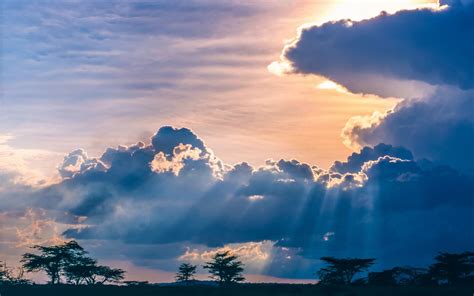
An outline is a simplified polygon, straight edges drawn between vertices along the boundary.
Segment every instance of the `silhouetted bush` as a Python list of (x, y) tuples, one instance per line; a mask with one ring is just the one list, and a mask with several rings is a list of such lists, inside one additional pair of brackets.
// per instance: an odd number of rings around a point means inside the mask
[(421, 268), (405, 267), (394, 267), (396, 268), (388, 269), (383, 271), (377, 272), (370, 272), (368, 276), (368, 283), (374, 285), (390, 286), (401, 285), (428, 285), (432, 283), (431, 277), (428, 273), (426, 269)]
[(366, 270), (374, 263), (375, 259), (345, 258), (341, 259), (332, 257), (322, 257), (321, 260), (325, 262), (327, 266), (319, 270), (317, 274), (320, 280), (320, 284), (325, 285), (347, 285), (351, 283), (353, 278), (356, 274)]

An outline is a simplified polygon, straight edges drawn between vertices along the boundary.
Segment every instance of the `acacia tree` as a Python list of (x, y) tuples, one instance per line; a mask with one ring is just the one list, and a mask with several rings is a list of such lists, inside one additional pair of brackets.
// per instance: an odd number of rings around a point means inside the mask
[(40, 255), (29, 253), (24, 254), (22, 260), (24, 269), (29, 272), (45, 271), (50, 278), (50, 284), (60, 284), (62, 276), (66, 277), (67, 283), (82, 284), (103, 284), (107, 282), (115, 282), (123, 279), (125, 271), (118, 269), (114, 269), (107, 266), (97, 265), (97, 261), (87, 256), (87, 252), (75, 241), (71, 241), (57, 246), (34, 246), (33, 248), (40, 251)]
[(68, 283), (73, 283), (77, 285), (82, 284), (92, 284), (95, 272), (97, 265), (97, 261), (91, 258), (84, 256), (77, 258), (74, 264), (69, 265), (64, 267), (64, 274), (66, 277)]
[(328, 265), (325, 267), (320, 269), (317, 273), (319, 277), (321, 284), (340, 284), (347, 285), (351, 283), (353, 278), (356, 274), (366, 270), (374, 263), (375, 259), (369, 258), (371, 259), (348, 258), (342, 259), (331, 257), (323, 257), (319, 259), (323, 261)]
[(67, 266), (73, 265), (77, 258), (83, 257), (86, 253), (82, 247), (75, 241), (68, 241), (70, 242), (55, 246), (42, 246), (36, 245), (32, 247), (40, 252), (40, 254), (27, 253), (23, 254), (21, 261), (25, 270), (28, 272), (33, 272), (44, 271), (49, 276), (51, 284), (59, 284), (61, 281), (61, 276)]
[(448, 284), (455, 284), (464, 281), (468, 279), (474, 275), (474, 252), (453, 253), (449, 253), (443, 252), (438, 254), (435, 258), (436, 262), (430, 266), (429, 271), (434, 278), (439, 281), (447, 281)]
[(221, 252), (218, 252), (212, 257), (212, 261), (206, 263), (203, 267), (209, 270), (210, 274), (210, 277), (218, 281), (220, 285), (241, 282), (245, 280), (242, 274), (244, 270), (242, 262), (238, 260), (238, 257), (230, 253), (230, 251), (225, 251)]
[(125, 272), (121, 269), (114, 269), (107, 266), (97, 265), (97, 261), (91, 258), (85, 256), (78, 259), (76, 263), (72, 265), (65, 267), (65, 275), (69, 283), (73, 283), (77, 285), (82, 284), (103, 284), (107, 282), (116, 282), (122, 280), (124, 277)]
[(194, 280), (194, 275), (196, 274), (196, 270), (197, 266), (187, 263), (182, 263), (179, 267), (178, 271), (175, 277), (176, 281), (181, 282), (185, 282), (183, 283), (187, 284), (191, 281)]
[(103, 266), (101, 265), (96, 268), (95, 272), (94, 283), (103, 284), (107, 282), (117, 282), (124, 279), (124, 277), (125, 271), (121, 269), (112, 268), (108, 266)]

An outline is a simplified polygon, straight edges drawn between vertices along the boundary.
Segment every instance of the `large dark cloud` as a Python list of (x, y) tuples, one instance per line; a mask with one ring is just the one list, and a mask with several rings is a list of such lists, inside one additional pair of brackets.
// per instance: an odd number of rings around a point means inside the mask
[(390, 85), (382, 85), (385, 78), (398, 80), (419, 81), (434, 85), (450, 85), (465, 89), (469, 89), (474, 87), (474, 10), (474, 6), (470, 3), (464, 5), (460, 3), (438, 11), (423, 9), (399, 12), (393, 15), (383, 14), (371, 19), (358, 22), (343, 20), (303, 29), (294, 44), (287, 47), (283, 56), (291, 62), (295, 72), (322, 75), (340, 83), (356, 92), (380, 94), (384, 96), (396, 94), (383, 89)]
[[(474, 2), (470, 1), (444, 1), (440, 4), (450, 5), (438, 10), (424, 9), (401, 11), (392, 15), (383, 13), (374, 18), (357, 22), (343, 20), (303, 29), (295, 42), (284, 49), (284, 56), (292, 65), (295, 72), (325, 76), (344, 85), (353, 92), (372, 93), (382, 96), (397, 96), (406, 98), (382, 118), (353, 118), (347, 124), (343, 133), (347, 142), (360, 147), (382, 143), (405, 147), (411, 151), (417, 159), (426, 158), (437, 163), (446, 164), (463, 171), (473, 173), (474, 166), (474, 91), (474, 48)], [(351, 164), (336, 163), (333, 169), (347, 171)], [(361, 151), (362, 157), (368, 151)]]
[[(254, 168), (245, 162), (232, 166), (223, 165), (191, 130), (163, 127), (152, 139), (152, 145), (141, 143), (127, 147), (110, 148), (98, 159), (86, 158), (83, 163), (94, 163), (96, 166), (80, 165), (74, 173), (72, 169), (61, 183), (36, 192), (36, 206), (60, 213), (66, 211), (73, 217), (84, 216), (77, 225), (84, 227), (79, 231), (75, 226), (64, 233), (67, 237), (89, 241), (102, 240), (121, 243), (125, 246), (140, 245), (141, 253), (132, 254), (133, 247), (127, 247), (129, 257), (141, 265), (152, 246), (159, 246), (168, 253), (163, 260), (171, 260), (190, 246), (213, 248), (232, 243), (245, 243), (267, 241), (274, 242), (275, 253), (264, 272), (272, 275), (301, 277), (310, 276), (312, 260), (323, 255), (350, 256), (376, 256), (382, 266), (404, 263), (426, 264), (432, 255), (441, 250), (465, 250), (474, 243), (472, 212), (474, 208), (473, 177), (444, 166), (418, 164), (407, 149), (381, 144), (352, 155), (344, 162), (336, 162), (330, 171), (293, 160), (267, 161), (265, 166)], [(66, 157), (65, 163), (71, 164), (70, 158)], [(85, 155), (76, 151), (72, 155)], [(298, 269), (295, 264), (307, 267)]]
[(428, 99), (413, 101), (405, 101), (397, 105), (393, 112), (389, 112), (385, 118), (378, 123), (370, 126), (364, 124), (364, 119), (347, 123), (345, 134), (352, 141), (357, 142), (361, 145), (375, 145), (381, 142), (408, 147), (418, 157), (428, 158), (437, 162), (448, 164), (458, 169), (472, 173), (474, 172), (474, 91), (464, 92), (452, 91), (440, 91)]

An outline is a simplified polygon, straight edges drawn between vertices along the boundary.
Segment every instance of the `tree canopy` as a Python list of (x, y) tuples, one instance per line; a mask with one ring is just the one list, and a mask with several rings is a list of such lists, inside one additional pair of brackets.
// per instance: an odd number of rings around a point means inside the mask
[(454, 284), (465, 281), (470, 280), (474, 280), (474, 252), (452, 253), (440, 252), (435, 258), (435, 262), (432, 266), (431, 264), (429, 272), (437, 281), (445, 281), (449, 284)]
[(356, 274), (366, 270), (374, 263), (375, 259), (369, 258), (371, 259), (347, 258), (341, 259), (333, 257), (323, 257), (319, 259), (327, 264), (327, 266), (320, 269), (317, 273), (322, 284), (342, 284), (346, 285), (352, 283), (353, 278)]
[(44, 271), (49, 276), (51, 284), (60, 284), (63, 276), (68, 283), (78, 284), (92, 284), (118, 281), (124, 278), (125, 271), (118, 269), (114, 269), (107, 266), (97, 265), (97, 261), (87, 256), (87, 252), (75, 241), (71, 241), (60, 245), (52, 246), (41, 246), (37, 245), (32, 247), (40, 252), (41, 254), (25, 253), (21, 261), (26, 271), (33, 272)]
[(175, 278), (178, 282), (190, 283), (188, 282), (194, 280), (194, 275), (196, 274), (196, 270), (197, 266), (187, 263), (182, 263), (179, 267), (178, 271)]
[(40, 252), (40, 254), (27, 253), (23, 254), (21, 262), (26, 271), (30, 272), (45, 271), (48, 276), (49, 276), (51, 284), (59, 284), (61, 281), (61, 274), (67, 266), (72, 265), (78, 260), (76, 259), (85, 255), (86, 253), (82, 247), (75, 241), (71, 241), (60, 245), (52, 246), (44, 246), (36, 245), (32, 247)]
[(212, 257), (212, 261), (208, 262), (204, 266), (205, 269), (208, 269), (211, 275), (210, 277), (218, 281), (221, 285), (233, 283), (240, 282), (244, 281), (245, 279), (242, 274), (244, 270), (242, 262), (238, 260), (238, 256), (234, 255), (229, 251), (224, 251), (222, 252), (218, 252)]

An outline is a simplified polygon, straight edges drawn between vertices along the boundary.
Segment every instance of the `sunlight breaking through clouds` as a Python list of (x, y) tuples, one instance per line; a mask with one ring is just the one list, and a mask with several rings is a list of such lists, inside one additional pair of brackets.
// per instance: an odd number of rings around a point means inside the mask
[[(0, 204), (5, 211), (25, 211), (32, 207), (42, 209), (44, 223), (34, 223), (21, 231), (21, 236), (29, 241), (39, 233), (38, 225), (50, 225), (62, 230), (62, 238), (87, 241), (119, 242), (130, 257), (139, 264), (174, 267), (177, 261), (185, 259), (203, 261), (216, 251), (227, 249), (238, 253), (249, 265), (251, 271), (272, 276), (289, 277), (303, 277), (310, 272), (316, 258), (330, 252), (355, 256), (368, 248), (375, 251), (382, 264), (389, 264), (394, 258), (392, 252), (409, 256), (413, 246), (422, 243), (430, 244), (434, 233), (453, 237), (452, 230), (442, 225), (417, 233), (416, 239), (407, 243), (405, 238), (414, 236), (411, 230), (398, 231), (394, 237), (385, 235), (404, 223), (413, 223), (423, 216), (424, 222), (419, 227), (427, 227), (436, 219), (449, 219), (453, 225), (462, 225), (472, 206), (471, 177), (446, 167), (416, 161), (407, 149), (383, 144), (371, 148), (366, 147), (343, 162), (337, 162), (328, 170), (294, 160), (270, 160), (262, 167), (253, 167), (244, 162), (233, 165), (224, 164), (212, 154), (205, 142), (189, 129), (162, 127), (151, 139), (151, 143), (110, 148), (99, 158), (86, 158), (91, 163), (103, 163), (103, 167), (78, 165), (79, 170), (67, 176), (60, 183), (41, 189), (23, 188), (22, 197), (9, 202), (8, 196), (16, 193), (14, 187), (4, 192)], [(173, 170), (155, 170), (152, 164), (158, 156), (162, 160), (179, 163), (179, 173), (175, 174)], [(161, 247), (160, 258), (150, 261), (146, 260), (147, 253)], [(390, 249), (375, 250), (373, 245), (391, 245)], [(447, 248), (464, 243), (446, 240)], [(447, 199), (447, 192), (455, 194), (459, 199)], [(383, 229), (378, 229), (380, 219), (386, 219)], [(133, 251), (134, 246), (141, 246), (142, 250)], [(70, 157), (65, 157), (65, 163), (71, 163)], [(415, 256), (421, 262), (424, 256)]]
[(471, 0), (331, 1), (302, 2), (284, 1), (226, 2), (210, 0), (177, 4), (128, 1), (99, 2), (53, 1), (46, 4), (24, 1), (5, 1), (4, 68), (0, 125), (0, 238), (0, 251), (9, 260), (16, 259), (33, 244), (51, 244), (71, 239), (78, 240), (101, 259), (122, 264), (137, 272), (169, 279), (181, 261), (203, 264), (219, 251), (229, 250), (243, 260), (251, 277), (261, 281), (312, 278), (321, 256), (375, 256), (380, 268), (404, 264), (426, 265), (437, 251), (467, 249), (474, 245), (473, 209), (474, 157), (474, 91), (473, 52), (474, 4)]

